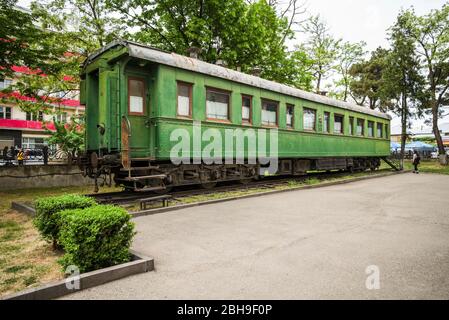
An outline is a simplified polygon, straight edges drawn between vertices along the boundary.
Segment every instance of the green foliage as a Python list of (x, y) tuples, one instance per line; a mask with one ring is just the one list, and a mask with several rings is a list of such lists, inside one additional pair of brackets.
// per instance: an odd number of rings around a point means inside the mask
[(55, 34), (45, 31), (34, 24), (35, 20), (30, 14), (22, 11), (15, 8), (16, 0), (2, 0), (0, 4), (0, 78), (14, 74), (10, 67), (17, 65), (25, 65), (42, 73), (50, 74), (59, 72), (62, 66), (58, 60), (64, 52), (62, 47), (54, 44)]
[[(44, 113), (52, 113), (53, 107), (60, 104), (65, 95), (71, 97), (73, 92), (78, 90), (79, 76), (79, 65), (82, 59), (77, 52), (79, 48), (74, 43), (69, 34), (57, 32), (55, 28), (44, 23), (41, 14), (44, 10), (38, 11), (34, 4), (32, 12), (26, 12), (14, 8), (15, 1), (9, 1), (9, 7), (2, 2), (2, 9), (0, 13), (0, 39), (8, 39), (0, 42), (0, 79), (4, 76), (14, 76), (10, 66), (16, 65), (29, 67), (29, 71), (16, 78), (16, 83), (2, 92), (7, 94), (2, 96), (2, 101), (18, 104), (23, 111), (32, 112), (42, 111)], [(13, 92), (18, 94), (11, 94)]]
[(358, 43), (353, 43), (347, 42), (341, 43), (338, 48), (337, 58), (337, 64), (336, 68), (337, 74), (337, 79), (334, 83), (335, 88), (331, 91), (331, 95), (338, 99), (345, 101), (347, 101), (349, 97), (350, 93), (350, 86), (352, 79), (350, 72), (351, 67), (355, 64), (362, 62), (364, 57), (366, 54), (365, 49), (366, 43), (362, 41)]
[(311, 72), (315, 79), (315, 88), (316, 92), (320, 92), (322, 83), (325, 80), (335, 71), (337, 65), (337, 61), (341, 39), (335, 39), (329, 32), (328, 25), (317, 15), (310, 18), (305, 25), (303, 31), (307, 37), (307, 40), (302, 45), (297, 47), (297, 50), (304, 51), (308, 56), (311, 61)]
[(421, 58), (421, 62), (420, 66), (422, 74), (425, 75), (425, 83), (427, 94), (420, 97), (423, 108), (427, 108), (432, 115), (433, 130), (437, 143), (440, 154), (445, 154), (444, 146), (438, 125), (438, 119), (441, 115), (441, 106), (449, 104), (449, 5), (447, 2), (440, 10), (432, 10), (428, 15), (420, 16), (416, 15), (413, 8), (401, 13), (401, 21), (405, 36), (411, 39), (416, 46), (415, 54)]
[(47, 130), (47, 133), (51, 135), (47, 140), (49, 145), (57, 145), (61, 151), (62, 150), (68, 154), (72, 154), (73, 155), (77, 152), (84, 149), (84, 132), (85, 128), (83, 124), (78, 120), (72, 118), (71, 123), (64, 123), (56, 121), (53, 121), (55, 127), (55, 131)]
[(129, 36), (135, 40), (165, 50), (185, 55), (189, 47), (196, 47), (201, 49), (200, 58), (206, 62), (215, 63), (219, 59), (224, 61), (229, 68), (235, 68), (240, 67), (243, 72), (250, 72), (252, 68), (258, 67), (262, 68), (261, 77), (303, 88), (310, 88), (310, 76), (303, 73), (304, 65), (308, 65), (308, 59), (301, 55), (289, 54), (285, 42), (293, 37), (290, 21), (282, 14), (278, 14), (273, 6), (263, 0), (248, 3), (243, 0), (230, 0), (226, 1), (216, 0), (194, 0), (190, 1), (176, 0), (145, 1), (123, 0), (107, 0), (108, 7), (119, 13), (128, 26), (133, 27), (136, 31)]
[(396, 114), (401, 118), (402, 131), (401, 136), (401, 154), (404, 154), (407, 135), (407, 128), (410, 124), (410, 119), (412, 115), (411, 107), (420, 107), (418, 98), (424, 95), (424, 84), (425, 80), (420, 72), (420, 60), (415, 53), (415, 43), (413, 39), (407, 36), (405, 26), (406, 19), (404, 13), (400, 13), (394, 26), (389, 29), (389, 37), (391, 49), (385, 59), (385, 67), (383, 71), (380, 95), (384, 105)]
[(35, 206), (36, 210), (36, 215), (33, 222), (45, 240), (54, 242), (53, 243), (55, 247), (58, 242), (59, 225), (58, 221), (59, 219), (58, 212), (68, 209), (87, 208), (96, 205), (96, 202), (91, 198), (74, 194), (67, 195), (41, 198), (36, 200)]
[(381, 91), (383, 80), (383, 72), (386, 67), (386, 59), (388, 55), (388, 51), (379, 47), (372, 54), (370, 59), (362, 62), (353, 64), (349, 70), (349, 74), (353, 79), (350, 84), (351, 95), (358, 105), (364, 105), (367, 101), (370, 109), (381, 108), (382, 110), (381, 99)]
[(129, 250), (134, 234), (134, 223), (131, 222), (129, 213), (124, 209), (120, 207), (109, 205), (100, 205), (84, 209), (67, 210), (60, 213), (61, 228), (59, 240), (65, 252), (64, 256), (59, 261), (64, 269), (71, 265), (77, 266), (81, 272), (85, 272), (99, 269), (130, 261), (130, 255)]
[(110, 11), (106, 0), (50, 0), (46, 1), (38, 0), (33, 2), (32, 9), (39, 22), (43, 27), (57, 32), (61, 38), (64, 38), (66, 45), (70, 48), (69, 52), (75, 52), (85, 57), (110, 42), (124, 36), (125, 27), (120, 19), (115, 18), (114, 12)]

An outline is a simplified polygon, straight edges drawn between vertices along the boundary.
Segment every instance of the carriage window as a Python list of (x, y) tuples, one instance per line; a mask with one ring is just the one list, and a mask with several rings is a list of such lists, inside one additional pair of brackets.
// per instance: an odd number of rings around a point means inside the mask
[(129, 110), (129, 114), (143, 114), (145, 105), (145, 85), (143, 79), (129, 78), (128, 83), (128, 88)]
[(330, 113), (328, 112), (324, 112), (324, 117), (323, 128), (323, 132), (329, 133), (330, 131)]
[(315, 130), (316, 118), (316, 111), (312, 109), (304, 108), (303, 114), (304, 130)]
[(251, 104), (252, 106), (251, 100), (251, 96), (248, 96), (242, 95), (242, 122), (247, 123), (251, 123)]
[(177, 89), (177, 116), (191, 117), (191, 107), (192, 99), (191, 95), (192, 89), (192, 85), (185, 83), (178, 82)]
[(383, 138), (382, 125), (381, 123), (377, 123), (377, 137), (379, 138)]
[(341, 115), (334, 115), (334, 133), (339, 134), (343, 134), (344, 130), (343, 129), (343, 116)]
[(273, 101), (270, 101), (262, 100), (262, 124), (266, 125), (270, 125), (274, 126), (277, 125), (277, 115), (278, 103)]
[(388, 128), (388, 124), (385, 124), (385, 138), (388, 139), (389, 135)]
[(230, 100), (229, 93), (220, 92), (215, 90), (209, 90), (208, 88), (206, 96), (206, 109), (207, 119), (229, 120), (228, 112), (229, 114), (229, 102)]
[(368, 121), (368, 136), (370, 137), (374, 137), (374, 122), (372, 121)]
[(353, 132), (354, 126), (354, 117), (350, 117), (349, 120), (349, 135), (354, 135), (354, 130)]
[(287, 128), (293, 128), (294, 114), (294, 105), (288, 104), (287, 103), (286, 110), (286, 124)]
[(364, 119), (357, 119), (357, 135), (362, 136), (364, 135)]

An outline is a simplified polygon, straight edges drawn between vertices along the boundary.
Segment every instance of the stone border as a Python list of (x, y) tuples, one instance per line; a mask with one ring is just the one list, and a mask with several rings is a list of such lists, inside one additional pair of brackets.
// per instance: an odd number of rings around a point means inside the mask
[(129, 276), (154, 270), (154, 262), (153, 258), (144, 256), (130, 249), (132, 256), (132, 261), (118, 265), (89, 272), (79, 275), (79, 279), (80, 289), (67, 289), (66, 282), (69, 278), (35, 288), (27, 289), (20, 292), (3, 297), (1, 300), (44, 300), (53, 299), (106, 283)]
[(133, 218), (161, 213), (199, 206), (213, 204), (235, 200), (244, 199), (269, 195), (286, 192), (325, 187), (343, 184), (376, 178), (384, 177), (398, 174), (411, 172), (408, 170), (404, 170), (402, 171), (389, 172), (381, 174), (377, 174), (359, 177), (344, 180), (327, 182), (314, 185), (307, 185), (291, 188), (280, 190), (275, 190), (263, 192), (259, 192), (246, 195), (219, 199), (210, 200), (179, 205), (152, 209), (142, 211), (130, 212), (130, 213)]
[(34, 217), (36, 213), (36, 212), (35, 208), (29, 206), (24, 203), (12, 201), (11, 204), (11, 209), (13, 209), (17, 211), (28, 215), (32, 217)]

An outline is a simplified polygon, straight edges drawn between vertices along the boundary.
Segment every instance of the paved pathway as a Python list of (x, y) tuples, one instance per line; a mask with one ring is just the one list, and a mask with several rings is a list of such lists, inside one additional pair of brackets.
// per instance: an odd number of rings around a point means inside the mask
[[(156, 271), (130, 277), (71, 295), (64, 298), (85, 299), (293, 299), (313, 298), (348, 299), (396, 298), (401, 299), (432, 298), (449, 299), (449, 176), (425, 174), (415, 175), (410, 173), (322, 188), (290, 192), (174, 211), (135, 219), (138, 231), (133, 248), (155, 258)], [(366, 267), (376, 265), (380, 272), (380, 290), (366, 289)]]

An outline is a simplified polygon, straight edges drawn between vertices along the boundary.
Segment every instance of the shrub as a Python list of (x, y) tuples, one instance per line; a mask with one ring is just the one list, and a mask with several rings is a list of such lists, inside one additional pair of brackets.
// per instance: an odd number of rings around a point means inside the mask
[(52, 241), (55, 249), (57, 245), (59, 229), (58, 224), (58, 212), (68, 209), (86, 208), (97, 204), (92, 198), (79, 195), (70, 194), (68, 195), (40, 198), (35, 202), (36, 214), (34, 221), (35, 225), (44, 239), (48, 241)]
[(65, 270), (70, 265), (74, 265), (78, 267), (81, 272), (85, 272), (99, 269), (130, 261), (130, 256), (129, 250), (134, 234), (134, 223), (131, 222), (129, 213), (124, 209), (120, 207), (109, 205), (100, 205), (84, 209), (67, 210), (59, 213), (61, 223), (60, 228), (59, 241), (65, 253), (59, 262)]

